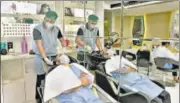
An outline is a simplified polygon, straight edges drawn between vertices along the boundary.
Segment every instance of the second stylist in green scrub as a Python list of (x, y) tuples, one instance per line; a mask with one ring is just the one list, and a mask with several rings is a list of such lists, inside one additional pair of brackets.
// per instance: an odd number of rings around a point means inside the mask
[(103, 50), (101, 40), (100, 42), (99, 31), (98, 27), (96, 27), (98, 21), (98, 17), (96, 15), (92, 14), (93, 15), (89, 15), (88, 18), (88, 22), (83, 26), (79, 28), (77, 33), (76, 40), (75, 40), (78, 46), (78, 51), (77, 58), (79, 61), (83, 61), (84, 59), (84, 55), (85, 49), (87, 46), (91, 47), (91, 50), (94, 51), (95, 51), (96, 47), (97, 45), (97, 47), (99, 50), (99, 51), (103, 52), (107, 52)]

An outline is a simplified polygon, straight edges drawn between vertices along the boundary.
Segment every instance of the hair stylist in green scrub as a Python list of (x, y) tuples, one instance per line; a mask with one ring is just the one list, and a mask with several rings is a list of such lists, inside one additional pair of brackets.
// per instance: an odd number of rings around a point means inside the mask
[(64, 46), (64, 41), (63, 37), (59, 28), (54, 24), (58, 16), (56, 12), (50, 10), (46, 12), (45, 17), (43, 22), (35, 27), (33, 31), (33, 40), (34, 38), (33, 50), (35, 53), (34, 64), (36, 73), (37, 73), (36, 91), (36, 97), (37, 103), (42, 103), (40, 99), (40, 97), (37, 91), (37, 88), (40, 87), (40, 86), (42, 82), (45, 78), (45, 72), (43, 68), (43, 62), (44, 62), (49, 65), (53, 65), (53, 62), (51, 62), (56, 60), (57, 53), (57, 49), (58, 43), (57, 38), (60, 41), (63, 46)]
[(76, 40), (75, 40), (78, 46), (79, 46), (78, 51), (77, 59), (81, 61), (85, 60), (84, 59), (84, 50), (85, 52), (84, 47), (85, 49), (87, 45), (88, 46), (91, 47), (92, 51), (95, 51), (96, 47), (96, 45), (99, 50), (100, 51), (105, 53), (106, 51), (103, 50), (101, 40), (100, 42), (99, 31), (98, 27), (96, 27), (98, 21), (98, 17), (96, 15), (92, 14), (93, 15), (89, 15), (88, 18), (88, 23), (87, 23), (83, 26), (79, 28), (77, 33)]

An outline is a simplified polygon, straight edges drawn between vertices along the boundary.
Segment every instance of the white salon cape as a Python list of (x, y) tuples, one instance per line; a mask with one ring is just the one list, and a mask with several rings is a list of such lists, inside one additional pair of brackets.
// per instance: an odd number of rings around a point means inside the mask
[[(121, 68), (119, 68), (120, 66), (119, 67), (120, 61), (120, 57), (118, 56), (116, 56), (106, 61), (105, 67), (108, 74), (111, 75), (111, 76), (119, 81), (121, 86), (129, 85), (128, 86), (129, 88), (130, 86), (132, 90), (136, 89), (134, 90), (141, 92), (145, 94), (152, 100), (160, 94), (163, 90), (162, 88), (161, 88), (150, 80), (149, 79), (148, 77), (137, 73), (138, 72), (127, 72), (127, 70), (124, 70), (129, 66), (134, 68), (137, 69), (137, 67), (132, 63), (126, 59), (122, 57), (121, 64)], [(129, 91), (128, 89), (127, 91)]]
[[(98, 98), (97, 98), (91, 89), (92, 88), (88, 85), (86, 86), (82, 86), (80, 87), (76, 90), (72, 92), (64, 93), (61, 94), (56, 97), (56, 98), (58, 102), (59, 103), (104, 103)], [(71, 69), (76, 76), (80, 78), (82, 71), (78, 68), (80, 67), (77, 67), (81, 65), (71, 65)], [(88, 78), (91, 83), (92, 81), (92, 80), (90, 76), (88, 74), (87, 77)]]
[(159, 57), (171, 58), (172, 59), (176, 61), (179, 61), (179, 53), (175, 53), (177, 54), (171, 52), (169, 49), (163, 46), (160, 46), (158, 47), (154, 50), (153, 55), (154, 58)]
[[(46, 77), (45, 82), (44, 97), (44, 101), (46, 102), (51, 99), (61, 94), (66, 92), (71, 89), (77, 87), (81, 85), (81, 81), (79, 79), (73, 72), (70, 68), (71, 67), (61, 65), (57, 67), (49, 73)], [(94, 80), (94, 76), (90, 73), (82, 66), (76, 63), (72, 63), (71, 65), (73, 65), (77, 67), (80, 71), (84, 72), (88, 75), (91, 80), (92, 84)]]

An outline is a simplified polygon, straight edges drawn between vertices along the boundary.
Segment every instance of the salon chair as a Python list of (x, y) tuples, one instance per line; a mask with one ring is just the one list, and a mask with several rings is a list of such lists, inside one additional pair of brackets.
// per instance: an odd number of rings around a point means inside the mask
[(86, 56), (87, 69), (91, 70), (95, 70), (96, 69), (98, 64), (102, 62), (104, 62), (110, 58), (105, 58), (99, 51), (95, 51), (91, 53), (87, 53)]
[[(175, 72), (179, 72), (179, 62), (169, 58), (161, 57), (156, 57), (158, 58), (154, 58), (154, 61), (157, 69), (163, 72), (163, 81), (160, 82), (164, 83), (162, 84), (169, 87), (174, 86), (175, 86), (175, 83), (166, 81), (166, 73), (168, 72), (172, 72), (170, 73)], [(166, 64), (168, 64), (172, 65), (172, 68), (165, 67)]]
[[(111, 76), (106, 73), (105, 66), (105, 62), (101, 62), (103, 63), (100, 63), (97, 67), (95, 74), (96, 80), (96, 84), (99, 86), (110, 95), (115, 99), (120, 101), (122, 103), (157, 103), (156, 101), (152, 100), (151, 100), (144, 94), (140, 92), (132, 91), (130, 91), (128, 92), (124, 90), (128, 88), (126, 88), (120, 87), (120, 91), (118, 95), (118, 82), (114, 80)], [(170, 95), (166, 90), (164, 95), (164, 93), (161, 93), (158, 97), (162, 99), (163, 101), (163, 103), (171, 103), (170, 100), (171, 100)], [(150, 80), (162, 88), (165, 89), (165, 87), (160, 83), (156, 81), (152, 80)]]
[[(91, 88), (91, 89), (95, 95), (105, 103), (122, 103), (120, 102), (119, 102), (114, 99), (102, 89), (97, 85), (93, 83), (92, 87)], [(44, 90), (45, 82), (40, 86), (42, 87), (38, 88), (38, 93), (40, 94), (41, 98), (42, 102), (43, 101), (43, 97), (44, 91), (43, 93)], [(79, 61), (74, 58), (70, 56), (68, 56), (70, 60), (70, 63), (79, 63), (77, 62)], [(53, 99), (45, 103), (57, 103), (54, 97)], [(48, 74), (49, 73), (57, 67), (57, 65), (53, 66), (55, 67), (50, 67), (52, 68), (48, 71), (47, 76)]]
[(150, 52), (149, 50), (138, 50), (136, 56), (137, 54), (137, 64), (138, 70), (139, 72), (139, 67), (147, 68), (148, 70), (147, 74), (149, 77), (150, 68), (152, 65), (152, 63), (150, 61), (150, 55), (151, 57)]
[(136, 55), (130, 52), (126, 51), (122, 51), (122, 56), (128, 60), (130, 61), (134, 61), (136, 59)]

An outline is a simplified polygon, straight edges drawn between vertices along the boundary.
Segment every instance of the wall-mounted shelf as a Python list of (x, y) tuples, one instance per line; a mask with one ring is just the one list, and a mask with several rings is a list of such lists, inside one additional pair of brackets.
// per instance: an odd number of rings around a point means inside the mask
[(29, 18), (37, 20), (43, 20), (43, 19), (45, 15), (35, 14), (11, 14), (5, 13), (1, 13), (1, 17), (10, 17), (23, 18)]
[(1, 23), (1, 37), (16, 37), (31, 36), (32, 34), (32, 33), (34, 26), (38, 25), (37, 24), (33, 24), (19, 23)]
[[(64, 1), (64, 7), (78, 8), (82, 8), (80, 9), (84, 8), (84, 4), (83, 1)], [(86, 5), (86, 9), (94, 9), (95, 7), (95, 2), (93, 1), (87, 1)]]

